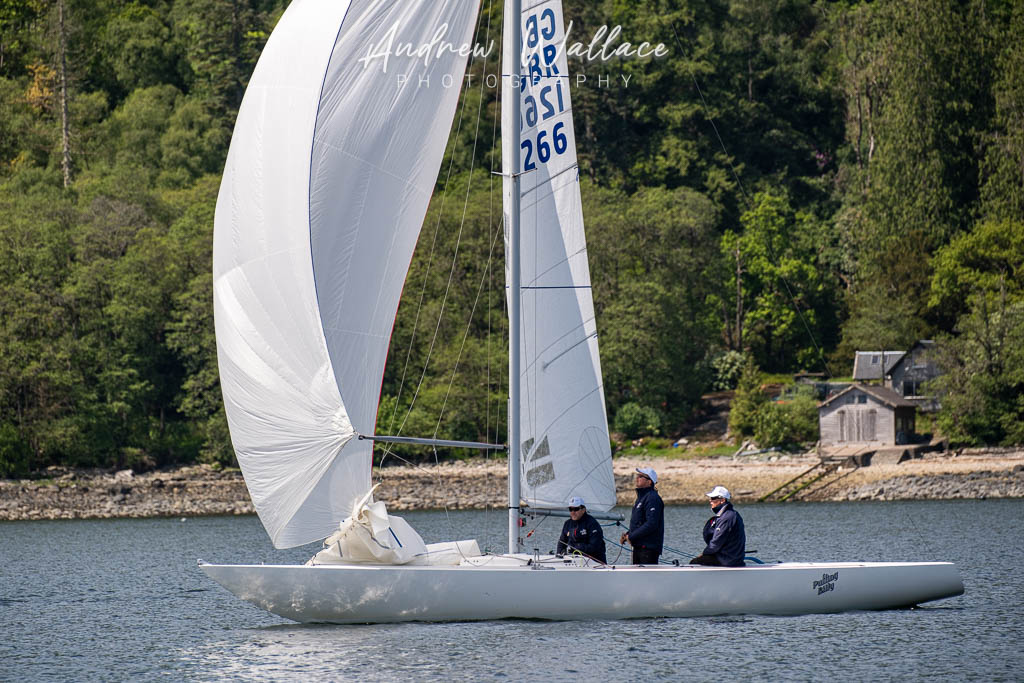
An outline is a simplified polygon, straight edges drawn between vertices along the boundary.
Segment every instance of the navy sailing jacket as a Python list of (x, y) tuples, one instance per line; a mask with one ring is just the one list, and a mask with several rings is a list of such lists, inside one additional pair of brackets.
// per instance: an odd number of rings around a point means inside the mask
[(703, 530), (703, 536), (706, 546), (702, 554), (706, 556), (716, 556), (722, 566), (731, 567), (744, 566), (745, 544), (745, 530), (741, 516), (735, 511), (730, 503), (726, 502), (722, 511), (709, 519), (706, 523)]
[(642, 548), (656, 551), (660, 553), (663, 547), (664, 525), (664, 504), (654, 487), (637, 488), (637, 499), (632, 510), (628, 536), (631, 545), (635, 548)]
[(586, 513), (582, 517), (577, 521), (569, 519), (564, 523), (556, 550), (557, 554), (565, 554), (575, 550), (602, 563), (606, 563), (606, 551), (602, 528), (595, 518)]

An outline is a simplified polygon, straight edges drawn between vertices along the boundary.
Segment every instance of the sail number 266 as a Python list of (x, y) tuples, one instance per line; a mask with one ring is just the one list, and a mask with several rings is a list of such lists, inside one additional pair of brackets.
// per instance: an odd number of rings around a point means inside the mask
[[(567, 138), (562, 130), (565, 122), (557, 122), (551, 131), (551, 143), (547, 141), (548, 131), (544, 130), (539, 131), (536, 138), (536, 146), (537, 158), (540, 163), (546, 163), (550, 159), (553, 148), (555, 154), (563, 154), (567, 147)], [(534, 141), (531, 137), (521, 141), (521, 148), (525, 150), (524, 171), (535, 170), (536, 164), (532, 161)]]

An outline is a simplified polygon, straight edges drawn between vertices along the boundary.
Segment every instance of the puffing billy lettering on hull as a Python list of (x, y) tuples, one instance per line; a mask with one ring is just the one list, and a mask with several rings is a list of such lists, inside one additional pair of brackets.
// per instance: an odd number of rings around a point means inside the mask
[(835, 584), (840, 576), (838, 571), (831, 574), (823, 574), (821, 580), (815, 580), (812, 585), (812, 589), (817, 589), (818, 596), (819, 595), (835, 590)]

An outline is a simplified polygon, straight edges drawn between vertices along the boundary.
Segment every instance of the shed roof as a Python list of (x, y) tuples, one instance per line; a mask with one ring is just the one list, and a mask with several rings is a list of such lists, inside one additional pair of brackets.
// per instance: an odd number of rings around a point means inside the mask
[[(906, 351), (896, 350), (886, 351), (857, 351), (855, 355), (853, 377), (854, 381), (863, 380), (883, 379), (904, 355)], [(883, 360), (884, 362), (884, 374), (883, 371)]]
[(915, 408), (916, 404), (904, 398), (896, 392), (886, 387), (854, 383), (845, 389), (832, 396), (829, 397), (818, 406), (824, 407), (850, 392), (859, 391), (869, 395), (886, 405), (893, 408), (902, 407), (908, 407)]

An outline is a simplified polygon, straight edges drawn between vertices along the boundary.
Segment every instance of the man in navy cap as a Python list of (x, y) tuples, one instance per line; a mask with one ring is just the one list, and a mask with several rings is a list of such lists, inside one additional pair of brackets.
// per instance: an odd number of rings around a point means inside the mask
[(652, 467), (636, 468), (636, 488), (637, 498), (632, 510), (629, 530), (621, 535), (621, 543), (628, 542), (633, 547), (632, 560), (633, 565), (648, 564), (657, 564), (663, 547), (664, 525), (664, 504), (656, 489), (657, 473)]
[(690, 564), (711, 566), (740, 567), (744, 566), (745, 546), (745, 531), (742, 517), (732, 508), (730, 492), (724, 486), (716, 486), (707, 494), (713, 515), (706, 523), (703, 530), (703, 538), (707, 546), (699, 556), (691, 560)]
[(583, 498), (577, 496), (572, 498), (568, 507), (570, 518), (564, 524), (559, 539), (556, 552), (560, 555), (566, 554), (576, 551), (603, 564), (606, 564), (606, 552), (602, 529), (596, 519), (587, 513)]

